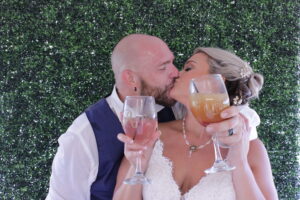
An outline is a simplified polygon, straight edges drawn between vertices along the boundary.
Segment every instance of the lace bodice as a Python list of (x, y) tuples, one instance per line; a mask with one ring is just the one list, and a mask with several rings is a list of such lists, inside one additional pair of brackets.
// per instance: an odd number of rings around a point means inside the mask
[(235, 200), (235, 194), (233, 185), (232, 181), (232, 177), (230, 172), (225, 172), (207, 175), (200, 180), (198, 184), (193, 187), (186, 193), (182, 197), (178, 186), (173, 178), (172, 169), (172, 162), (167, 158), (163, 156), (163, 144), (159, 139), (155, 145), (151, 158), (149, 162), (149, 166), (146, 173), (146, 176), (151, 179), (152, 183), (148, 185), (144, 185), (143, 192), (143, 199), (146, 200)]

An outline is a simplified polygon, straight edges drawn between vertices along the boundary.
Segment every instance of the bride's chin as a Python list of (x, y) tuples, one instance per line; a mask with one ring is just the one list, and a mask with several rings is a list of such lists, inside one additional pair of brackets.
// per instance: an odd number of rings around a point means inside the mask
[(181, 102), (182, 100), (182, 96), (181, 98), (182, 94), (181, 95), (179, 90), (177, 90), (174, 86), (170, 92), (170, 97), (178, 102), (183, 103)]
[(171, 98), (175, 99), (176, 97), (176, 88), (174, 87), (170, 90), (169, 94)]

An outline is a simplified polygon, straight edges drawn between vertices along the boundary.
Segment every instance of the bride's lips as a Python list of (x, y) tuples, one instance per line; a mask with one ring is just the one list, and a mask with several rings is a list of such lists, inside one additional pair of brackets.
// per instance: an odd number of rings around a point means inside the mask
[(168, 90), (169, 95), (174, 88), (177, 82), (177, 80), (176, 78), (170, 86)]
[(170, 92), (174, 87), (176, 83), (176, 79), (174, 79), (172, 83), (169, 85), (168, 89), (168, 93), (170, 93)]
[(173, 86), (173, 88), (175, 84), (178, 83), (179, 78), (176, 78), (174, 82)]

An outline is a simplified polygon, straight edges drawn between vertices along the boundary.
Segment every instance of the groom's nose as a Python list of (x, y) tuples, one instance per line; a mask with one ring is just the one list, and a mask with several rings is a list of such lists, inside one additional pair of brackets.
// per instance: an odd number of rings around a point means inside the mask
[(170, 78), (173, 78), (171, 79), (176, 78), (179, 76), (179, 72), (175, 65), (173, 64), (172, 63), (171, 69)]

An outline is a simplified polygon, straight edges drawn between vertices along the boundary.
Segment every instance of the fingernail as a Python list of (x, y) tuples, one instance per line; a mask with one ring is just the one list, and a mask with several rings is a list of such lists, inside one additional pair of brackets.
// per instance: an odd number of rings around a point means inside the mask
[(229, 116), (229, 113), (225, 112), (222, 112), (221, 115), (222, 118), (225, 118)]
[(119, 134), (118, 133), (117, 137), (120, 141), (122, 138), (123, 137)]
[(212, 132), (213, 131), (213, 127), (209, 126), (207, 126), (206, 129), (207, 132)]
[(129, 143), (129, 144), (133, 144), (134, 142), (134, 140), (130, 140)]
[(144, 150), (148, 150), (146, 149), (149, 147), (145, 146), (143, 148)]
[(142, 151), (138, 151), (138, 154), (141, 155), (142, 155)]

